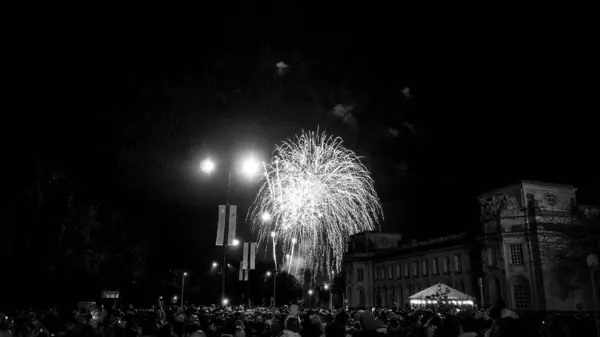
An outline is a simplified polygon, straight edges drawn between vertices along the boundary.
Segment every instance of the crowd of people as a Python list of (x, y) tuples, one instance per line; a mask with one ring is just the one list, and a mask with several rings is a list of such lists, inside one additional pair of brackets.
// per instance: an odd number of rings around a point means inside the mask
[(572, 336), (594, 336), (594, 316), (582, 317), (553, 314), (543, 319), (535, 316), (521, 317), (501, 302), (495, 306), (482, 310), (464, 309), (456, 307), (417, 307), (393, 310), (384, 308), (333, 310), (302, 308), (294, 304), (276, 308), (246, 308), (242, 306), (210, 307), (190, 305), (184, 307), (159, 305), (145, 309), (137, 309), (132, 306), (113, 310), (102, 306), (96, 310), (60, 311), (55, 308), (41, 311), (30, 310), (2, 313), (0, 319), (0, 337), (241, 337), (381, 337), (385, 335), (392, 337), (414, 336), (419, 337), (476, 337), (498, 337), (541, 336), (545, 337)]

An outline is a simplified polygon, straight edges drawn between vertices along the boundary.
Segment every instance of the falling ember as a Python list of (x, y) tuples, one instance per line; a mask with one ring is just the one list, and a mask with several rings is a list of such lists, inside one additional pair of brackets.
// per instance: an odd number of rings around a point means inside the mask
[[(343, 256), (350, 236), (363, 231), (374, 230), (383, 216), (379, 199), (374, 189), (372, 180), (367, 170), (355, 153), (343, 147), (341, 138), (308, 131), (276, 147), (271, 164), (266, 165), (262, 179), (262, 185), (249, 214), (253, 223), (253, 229), (258, 234), (259, 242), (267, 240), (273, 231), (278, 238), (277, 242), (284, 254), (293, 256), (296, 243), (301, 244), (305, 268), (309, 269), (314, 278), (319, 272), (331, 278), (341, 270)], [(261, 221), (261, 215), (269, 213), (271, 222)]]

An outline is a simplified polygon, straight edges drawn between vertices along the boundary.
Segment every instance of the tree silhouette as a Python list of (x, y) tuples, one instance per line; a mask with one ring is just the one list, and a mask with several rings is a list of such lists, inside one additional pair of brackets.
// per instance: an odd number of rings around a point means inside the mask
[[(132, 280), (145, 264), (144, 251), (139, 249), (139, 239), (128, 238), (130, 228), (113, 210), (105, 209), (98, 203), (90, 201), (79, 195), (80, 189), (75, 182), (64, 173), (42, 169), (39, 164), (31, 180), (22, 182), (21, 193), (16, 193), (9, 204), (4, 205), (3, 215), (0, 219), (3, 233), (0, 237), (0, 253), (6, 268), (19, 277), (2, 279), (3, 285), (19, 293), (23, 286), (22, 279), (45, 279), (43, 283), (27, 294), (31, 296), (39, 296), (39, 292), (55, 287), (55, 291), (45, 292), (44, 296), (59, 299), (63, 295), (62, 290), (70, 289), (68, 297), (75, 294), (72, 284), (89, 282), (93, 278), (100, 284), (112, 284), (121, 278)], [(97, 291), (92, 287), (88, 286), (86, 291)]]
[(435, 290), (434, 294), (425, 297), (428, 300), (434, 301), (440, 305), (444, 302), (447, 302), (448, 298), (448, 296), (451, 292), (450, 288), (446, 286), (444, 289), (442, 286), (442, 284), (438, 284), (436, 289)]

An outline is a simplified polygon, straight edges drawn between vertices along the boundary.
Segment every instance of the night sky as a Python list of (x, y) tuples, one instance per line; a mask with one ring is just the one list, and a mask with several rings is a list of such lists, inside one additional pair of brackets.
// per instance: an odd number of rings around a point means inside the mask
[[(557, 56), (538, 59), (536, 49), (511, 52), (511, 43), (504, 48), (490, 44), (489, 48), (459, 47), (436, 51), (442, 54), (415, 61), (411, 56), (421, 53), (407, 43), (402, 32), (393, 33), (381, 27), (362, 28), (348, 22), (343, 26), (325, 15), (314, 22), (303, 15), (309, 10), (248, 4), (217, 22), (207, 11), (198, 16), (198, 24), (184, 34), (159, 28), (106, 29), (80, 30), (70, 27), (37, 30), (28, 41), (15, 43), (9, 93), (3, 113), (3, 194), (7, 201), (32, 179), (36, 167), (62, 172), (78, 185), (79, 194), (125, 216), (150, 247), (150, 266), (155, 271), (183, 268), (199, 269), (219, 257), (214, 248), (218, 204), (225, 203), (226, 171), (206, 177), (199, 170), (199, 161), (208, 154), (220, 164), (249, 150), (268, 160), (275, 144), (304, 130), (320, 128), (344, 137), (346, 145), (365, 157), (383, 201), (393, 204), (398, 222), (387, 226), (419, 238), (463, 231), (478, 226), (478, 193), (525, 179), (571, 184), (579, 188), (581, 202), (599, 203), (600, 171), (597, 152), (596, 92), (573, 80), (567, 60)], [(234, 175), (232, 201), (246, 211), (259, 186)], [(333, 110), (340, 103), (354, 118), (344, 121)], [(240, 239), (251, 240), (251, 233), (240, 224)], [(290, 66), (279, 75), (276, 65), (281, 60)]]

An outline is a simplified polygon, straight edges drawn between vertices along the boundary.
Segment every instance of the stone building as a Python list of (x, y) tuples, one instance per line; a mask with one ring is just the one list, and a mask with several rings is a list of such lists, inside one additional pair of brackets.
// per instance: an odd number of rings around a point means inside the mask
[(367, 232), (354, 235), (351, 239), (348, 252), (344, 260), (344, 267), (346, 287), (345, 294), (349, 307), (365, 307), (380, 306), (389, 307), (406, 305), (409, 296), (436, 283), (443, 283), (478, 299), (480, 304), (489, 305), (502, 298), (509, 307), (517, 310), (592, 311), (594, 304), (590, 270), (586, 264), (586, 257), (573, 251), (569, 239), (562, 234), (566, 228), (576, 229), (581, 223), (581, 214), (598, 214), (598, 207), (577, 205), (574, 186), (528, 181), (523, 181), (517, 184), (485, 193), (478, 197), (481, 205), (481, 232), (476, 240), (464, 234), (449, 236), (421, 242), (403, 242), (401, 234)]
[(560, 234), (567, 226), (579, 226), (578, 206), (576, 200), (576, 189), (572, 186), (529, 181), (522, 181), (521, 183), (484, 193), (479, 198), (482, 208), (481, 214), (483, 234), (480, 240), (483, 279), (484, 303), (493, 303), (501, 298), (511, 307), (518, 310), (585, 311), (593, 310), (593, 294), (589, 271), (584, 257), (571, 254), (567, 238)]
[(346, 298), (350, 307), (371, 307), (375, 306), (392, 307), (400, 307), (408, 304), (408, 296), (437, 283), (443, 283), (468, 294), (474, 296), (477, 291), (477, 283), (478, 271), (471, 266), (477, 267), (479, 254), (466, 234), (455, 235), (419, 242), (402, 243), (400, 234), (395, 234), (372, 232), (364, 232), (352, 237), (344, 264), (346, 284)]

